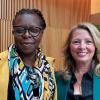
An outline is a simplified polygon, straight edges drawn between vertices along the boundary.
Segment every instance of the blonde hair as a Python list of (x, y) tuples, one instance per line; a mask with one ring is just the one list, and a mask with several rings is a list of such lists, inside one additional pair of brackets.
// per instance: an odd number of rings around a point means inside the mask
[(95, 68), (94, 67), (94, 72), (95, 74), (100, 76), (100, 33), (98, 29), (96, 28), (97, 27), (92, 24), (87, 22), (82, 22), (84, 23), (80, 23), (72, 28), (68, 35), (68, 38), (67, 39), (64, 48), (65, 46), (64, 51), (65, 61), (65, 65), (64, 76), (66, 80), (66, 78), (69, 79), (69, 72), (71, 68), (74, 72), (76, 70), (75, 67), (72, 66), (76, 63), (75, 62), (72, 56), (71, 57), (70, 48), (69, 47), (72, 35), (75, 30), (79, 29), (83, 29), (89, 32), (94, 41), (95, 47), (96, 45), (96, 49), (95, 56), (96, 56), (95, 60), (97, 60), (97, 64)]

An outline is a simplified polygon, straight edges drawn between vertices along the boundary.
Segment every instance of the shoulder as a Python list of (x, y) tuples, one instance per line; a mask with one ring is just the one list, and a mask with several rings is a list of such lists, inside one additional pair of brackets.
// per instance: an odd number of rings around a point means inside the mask
[(63, 74), (61, 71), (56, 71), (55, 73), (55, 77), (58, 84), (59, 82), (62, 83), (68, 81), (64, 79)]
[(56, 83), (54, 71), (55, 67), (55, 59), (51, 57), (46, 57), (47, 60), (50, 66), (50, 69), (52, 73), (55, 85), (55, 91), (54, 96), (54, 100), (57, 100), (57, 92)]
[[(3, 51), (5, 52), (1, 52), (0, 55), (0, 86), (1, 90), (0, 88), (0, 94), (1, 98), (8, 98), (7, 97), (7, 92), (9, 79), (9, 73), (8, 60), (8, 51)], [(5, 100), (6, 100), (7, 99), (5, 99)]]
[(55, 67), (55, 59), (51, 57), (46, 57), (47, 60), (50, 65), (51, 70), (54, 71)]
[[(0, 69), (2, 68), (2, 69), (6, 68), (5, 66), (9, 66), (8, 65), (8, 51), (3, 51), (5, 52), (1, 52), (0, 55)], [(4, 67), (3, 68), (2, 67), (3, 65)]]
[(3, 51), (5, 52), (1, 52), (0, 55), (0, 67), (6, 64), (4, 63), (7, 63), (8, 59), (8, 51)]
[(58, 71), (59, 72), (55, 72), (55, 76), (57, 87), (57, 96), (58, 100), (66, 100), (66, 96), (68, 89), (70, 81), (71, 80), (65, 80), (63, 77), (63, 76), (62, 72)]
[(3, 66), (5, 66), (5, 63), (7, 66), (8, 60), (8, 51), (3, 51), (5, 52), (1, 52), (0, 55), (0, 67)]
[(53, 64), (55, 61), (55, 59), (51, 57), (46, 57), (47, 61), (51, 64)]
[(8, 58), (8, 51), (7, 50), (5, 51), (0, 53), (0, 60), (4, 60), (4, 59)]
[(59, 87), (62, 86), (66, 86), (68, 83), (69, 85), (70, 79), (69, 80), (65, 79), (64, 78), (63, 73), (59, 71), (57, 71), (56, 73), (55, 71), (55, 76), (56, 82)]

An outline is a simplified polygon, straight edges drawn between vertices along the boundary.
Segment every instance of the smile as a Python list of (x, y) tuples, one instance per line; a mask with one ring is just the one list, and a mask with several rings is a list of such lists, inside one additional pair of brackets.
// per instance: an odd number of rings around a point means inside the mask
[(80, 56), (86, 56), (87, 54), (87, 52), (78, 52), (77, 54)]
[(30, 47), (35, 44), (32, 42), (23, 42), (22, 45), (26, 47)]

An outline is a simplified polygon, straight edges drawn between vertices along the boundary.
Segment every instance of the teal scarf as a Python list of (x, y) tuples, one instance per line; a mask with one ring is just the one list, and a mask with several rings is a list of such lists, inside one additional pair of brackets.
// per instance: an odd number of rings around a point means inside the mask
[[(16, 100), (41, 100), (45, 99), (44, 100), (48, 99), (53, 98), (55, 88), (55, 84), (52, 73), (50, 69), (50, 66), (48, 62), (43, 54), (43, 52), (42, 54), (39, 48), (38, 53), (38, 59), (39, 61), (37, 66), (32, 68), (29, 66), (23, 64), (23, 68), (21, 70), (20, 67), (21, 59), (18, 55), (16, 51), (16, 49), (15, 45), (12, 44), (9, 48), (9, 53), (8, 57), (10, 70), (10, 75), (11, 75), (13, 79), (13, 83), (12, 84), (15, 94), (15, 96)], [(51, 96), (49, 97), (45, 94), (48, 92), (49, 89)], [(49, 83), (47, 88), (46, 85), (47, 87), (46, 83)]]

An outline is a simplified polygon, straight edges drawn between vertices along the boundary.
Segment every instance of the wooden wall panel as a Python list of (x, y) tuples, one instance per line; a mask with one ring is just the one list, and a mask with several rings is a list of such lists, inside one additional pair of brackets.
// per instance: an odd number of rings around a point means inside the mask
[(2, 10), (1, 5), (1, 0), (0, 1), (0, 20), (1, 18), (1, 8)]
[(63, 61), (64, 57), (62, 52), (63, 50), (64, 41), (67, 39), (67, 35), (71, 27), (76, 24), (80, 22), (87, 21), (89, 21), (90, 11), (90, 0), (48, 0), (50, 1), (44, 0), (43, 5), (42, 3), (43, 7), (42, 10), (45, 16), (46, 16), (46, 20), (48, 28), (45, 32), (44, 37), (42, 43), (42, 47), (46, 53), (46, 54), (55, 58), (56, 60), (56, 65), (57, 70), (61, 70), (63, 65)]
[(14, 16), (16, 12), (17, 11), (22, 8), (36, 8), (42, 11), (43, 14), (45, 18), (47, 25), (47, 27), (45, 31), (44, 30), (44, 35), (42, 41), (40, 45), (43, 50), (46, 54), (46, 55), (51, 56), (55, 58), (56, 66), (56, 70), (60, 70), (63, 69), (63, 58), (64, 60), (63, 53), (63, 47), (64, 43), (67, 38), (67, 35), (71, 27), (76, 24), (83, 21), (89, 21), (90, 12), (91, 0), (0, 0), (0, 52), (6, 50), (9, 45), (10, 44), (14, 42), (14, 40), (12, 34), (12, 21)]
[(33, 0), (29, 0), (29, 7), (32, 8), (33, 8)]
[(1, 18), (0, 20), (0, 53), (1, 51)]

